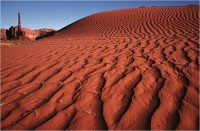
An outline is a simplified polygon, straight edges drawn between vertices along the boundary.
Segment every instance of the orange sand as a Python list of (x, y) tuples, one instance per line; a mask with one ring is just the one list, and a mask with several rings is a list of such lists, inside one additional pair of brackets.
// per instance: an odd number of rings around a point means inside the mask
[(73, 130), (77, 129), (94, 130), (134, 130), (138, 129), (145, 130), (165, 130), (182, 129), (195, 130), (199, 129), (199, 54), (199, 6), (183, 6), (181, 7), (149, 7), (119, 10), (98, 13), (84, 18), (75, 22), (59, 31), (56, 35), (39, 40), (29, 44), (4, 48), (1, 49), (2, 60), (1, 67), (1, 129), (8, 130), (40, 129), (45, 130), (58, 130), (62, 129)]

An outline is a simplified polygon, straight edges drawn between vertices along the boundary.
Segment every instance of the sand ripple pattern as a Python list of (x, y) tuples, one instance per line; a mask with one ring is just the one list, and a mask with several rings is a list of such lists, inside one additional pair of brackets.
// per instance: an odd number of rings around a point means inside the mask
[(84, 129), (87, 130), (148, 130), (180, 130), (195, 130), (199, 129), (199, 67), (199, 25), (198, 6), (185, 6), (181, 7), (146, 7), (142, 8), (121, 10), (99, 13), (84, 18), (66, 27), (54, 36), (45, 38), (29, 44), (15, 47), (2, 49), (1, 80), (1, 129), (8, 130), (26, 129), (59, 130), (63, 129), (72, 130)]

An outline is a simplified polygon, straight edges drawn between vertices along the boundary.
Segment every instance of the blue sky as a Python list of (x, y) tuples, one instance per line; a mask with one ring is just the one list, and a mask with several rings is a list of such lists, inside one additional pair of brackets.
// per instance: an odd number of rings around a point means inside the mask
[(71, 23), (89, 15), (99, 12), (101, 12), (111, 10), (127, 8), (136, 8), (140, 6), (146, 5), (147, 6), (175, 6), (191, 4), (197, 4), (200, 2), (196, 1), (164, 1), (160, 1), (156, 0), (158, 1), (1, 1), (1, 28), (3, 28), (7, 29), (11, 26), (13, 25), (17, 25), (18, 21), (17, 22), (18, 16), (18, 12), (20, 12), (21, 16), (21, 23), (22, 27), (24, 27), (32, 29), (47, 28), (60, 29), (66, 26)]

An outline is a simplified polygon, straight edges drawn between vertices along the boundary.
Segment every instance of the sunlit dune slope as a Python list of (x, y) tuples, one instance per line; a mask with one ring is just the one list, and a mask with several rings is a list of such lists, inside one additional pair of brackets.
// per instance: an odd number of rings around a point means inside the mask
[(131, 36), (139, 34), (152, 35), (159, 35), (163, 34), (167, 35), (180, 34), (190, 34), (198, 31), (197, 25), (199, 25), (198, 16), (198, 6), (179, 6), (177, 7), (146, 7), (131, 9), (117, 10), (97, 13), (86, 17), (81, 19), (62, 29), (62, 32), (67, 35), (84, 36), (82, 35), (91, 36), (101, 36), (105, 37), (110, 36)]

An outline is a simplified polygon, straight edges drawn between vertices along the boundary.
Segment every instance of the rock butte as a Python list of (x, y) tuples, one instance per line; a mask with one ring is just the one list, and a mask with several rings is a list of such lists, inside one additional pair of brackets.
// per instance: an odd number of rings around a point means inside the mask
[(1, 32), (0, 39), (3, 40), (26, 40), (32, 42), (30, 41), (34, 41), (50, 35), (55, 34), (56, 30), (52, 29), (44, 28), (36, 30), (37, 29), (33, 30), (29, 29), (30, 28), (25, 28), (21, 26), (20, 13), (18, 13), (18, 25), (16, 26), (12, 26), (8, 29), (5, 29), (1, 28), (0, 31)]
[[(56, 30), (52, 29), (45, 28), (34, 30), (27, 28), (21, 27), (21, 29), (24, 34), (27, 40), (28, 38), (30, 41), (34, 41), (43, 37), (45, 37), (45, 36), (54, 32), (56, 32)], [(15, 38), (11, 36), (12, 37), (10, 37), (6, 35), (6, 30), (8, 34), (9, 31), (10, 32), (9, 30), (5, 29), (0, 29), (1, 33), (0, 39), (2, 40), (6, 40), (13, 39)], [(11, 26), (10, 30), (13, 28), (11, 27), (15, 28), (18, 26)], [(23, 39), (23, 38), (24, 37), (20, 38)]]
[(97, 13), (81, 19), (62, 29), (53, 36), (44, 38), (29, 44), (7, 48), (2, 48), (1, 81), (1, 129), (8, 130), (34, 130), (59, 130), (63, 129), (72, 130), (108, 130), (150, 130), (199, 130), (199, 123), (199, 61), (199, 6), (191, 5), (189, 6), (159, 7), (145, 7), (110, 11)]

